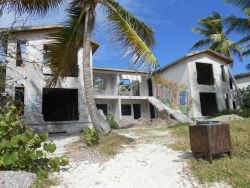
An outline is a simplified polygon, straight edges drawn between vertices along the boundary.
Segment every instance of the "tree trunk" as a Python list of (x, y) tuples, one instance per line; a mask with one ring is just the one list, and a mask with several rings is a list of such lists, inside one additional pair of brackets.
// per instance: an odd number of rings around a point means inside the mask
[(235, 88), (239, 102), (241, 108), (245, 108), (241, 95), (241, 94), (238, 87), (235, 79), (233, 75), (230, 70), (230, 67), (228, 67), (228, 71), (231, 78), (232, 78), (233, 84), (235, 87)]
[(94, 18), (92, 13), (87, 6), (86, 10), (85, 27), (84, 31), (83, 48), (83, 73), (84, 89), (86, 101), (90, 117), (94, 128), (99, 132), (104, 133), (108, 133), (110, 132), (110, 128), (108, 124), (104, 118), (97, 109), (96, 106), (94, 99), (93, 93), (92, 80), (92, 74), (90, 58), (91, 54), (90, 55), (91, 49), (91, 34), (94, 23)]

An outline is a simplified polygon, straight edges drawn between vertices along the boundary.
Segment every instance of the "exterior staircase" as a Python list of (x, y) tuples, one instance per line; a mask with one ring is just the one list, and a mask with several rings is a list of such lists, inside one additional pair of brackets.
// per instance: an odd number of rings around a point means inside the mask
[(149, 103), (153, 105), (160, 113), (164, 113), (164, 112), (170, 115), (175, 119), (178, 121), (183, 123), (188, 122), (192, 122), (192, 120), (188, 117), (182, 113), (178, 110), (174, 110), (170, 108), (159, 100), (157, 98), (153, 97), (148, 97), (148, 99)]

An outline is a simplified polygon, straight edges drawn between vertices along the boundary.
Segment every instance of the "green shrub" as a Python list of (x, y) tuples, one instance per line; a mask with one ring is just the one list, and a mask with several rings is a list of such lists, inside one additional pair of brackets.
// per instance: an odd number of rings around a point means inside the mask
[(85, 128), (83, 131), (84, 140), (87, 145), (89, 146), (99, 144), (99, 140), (100, 138), (98, 133), (95, 129)]
[(240, 91), (243, 101), (244, 105), (246, 108), (250, 108), (250, 86), (248, 86), (248, 87), (240, 89)]
[(235, 114), (245, 118), (249, 118), (250, 116), (250, 108), (245, 108), (247, 109), (232, 110), (226, 110), (219, 112), (214, 115), (214, 117), (217, 117), (222, 115), (226, 115)]
[(106, 117), (106, 119), (108, 123), (109, 124), (111, 129), (118, 129), (118, 125), (114, 118), (115, 117), (111, 114), (108, 114)]
[(40, 133), (36, 133), (30, 128), (24, 125), (20, 118), (17, 114), (15, 106), (8, 106), (0, 115), (0, 169), (9, 170), (23, 170), (32, 172), (36, 173), (38, 177), (48, 177), (48, 172), (57, 172), (60, 170), (60, 166), (68, 165), (69, 162), (67, 157), (64, 156), (60, 157), (54, 157), (48, 158), (46, 154), (53, 153), (56, 149), (56, 145), (52, 143), (47, 143), (43, 144), (48, 137), (48, 132)]

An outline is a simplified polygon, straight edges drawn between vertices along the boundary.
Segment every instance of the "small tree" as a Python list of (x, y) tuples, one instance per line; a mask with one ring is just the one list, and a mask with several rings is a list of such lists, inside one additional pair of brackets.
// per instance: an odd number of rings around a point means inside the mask
[(246, 108), (250, 108), (250, 86), (247, 87), (242, 89), (240, 89), (240, 92), (243, 100), (243, 102)]

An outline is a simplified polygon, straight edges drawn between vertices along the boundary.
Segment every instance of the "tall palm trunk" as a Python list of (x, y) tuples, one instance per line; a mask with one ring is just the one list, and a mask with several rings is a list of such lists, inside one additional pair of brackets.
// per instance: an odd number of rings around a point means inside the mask
[(91, 36), (92, 30), (94, 23), (94, 18), (92, 12), (90, 11), (90, 7), (86, 7), (85, 30), (84, 28), (83, 52), (83, 76), (84, 82), (85, 96), (88, 109), (93, 126), (95, 128), (100, 132), (102, 133), (106, 133), (110, 132), (110, 129), (107, 123), (103, 117), (101, 116), (97, 110), (95, 103), (93, 94), (92, 81), (92, 74), (90, 58), (91, 54), (90, 55), (91, 49)]

